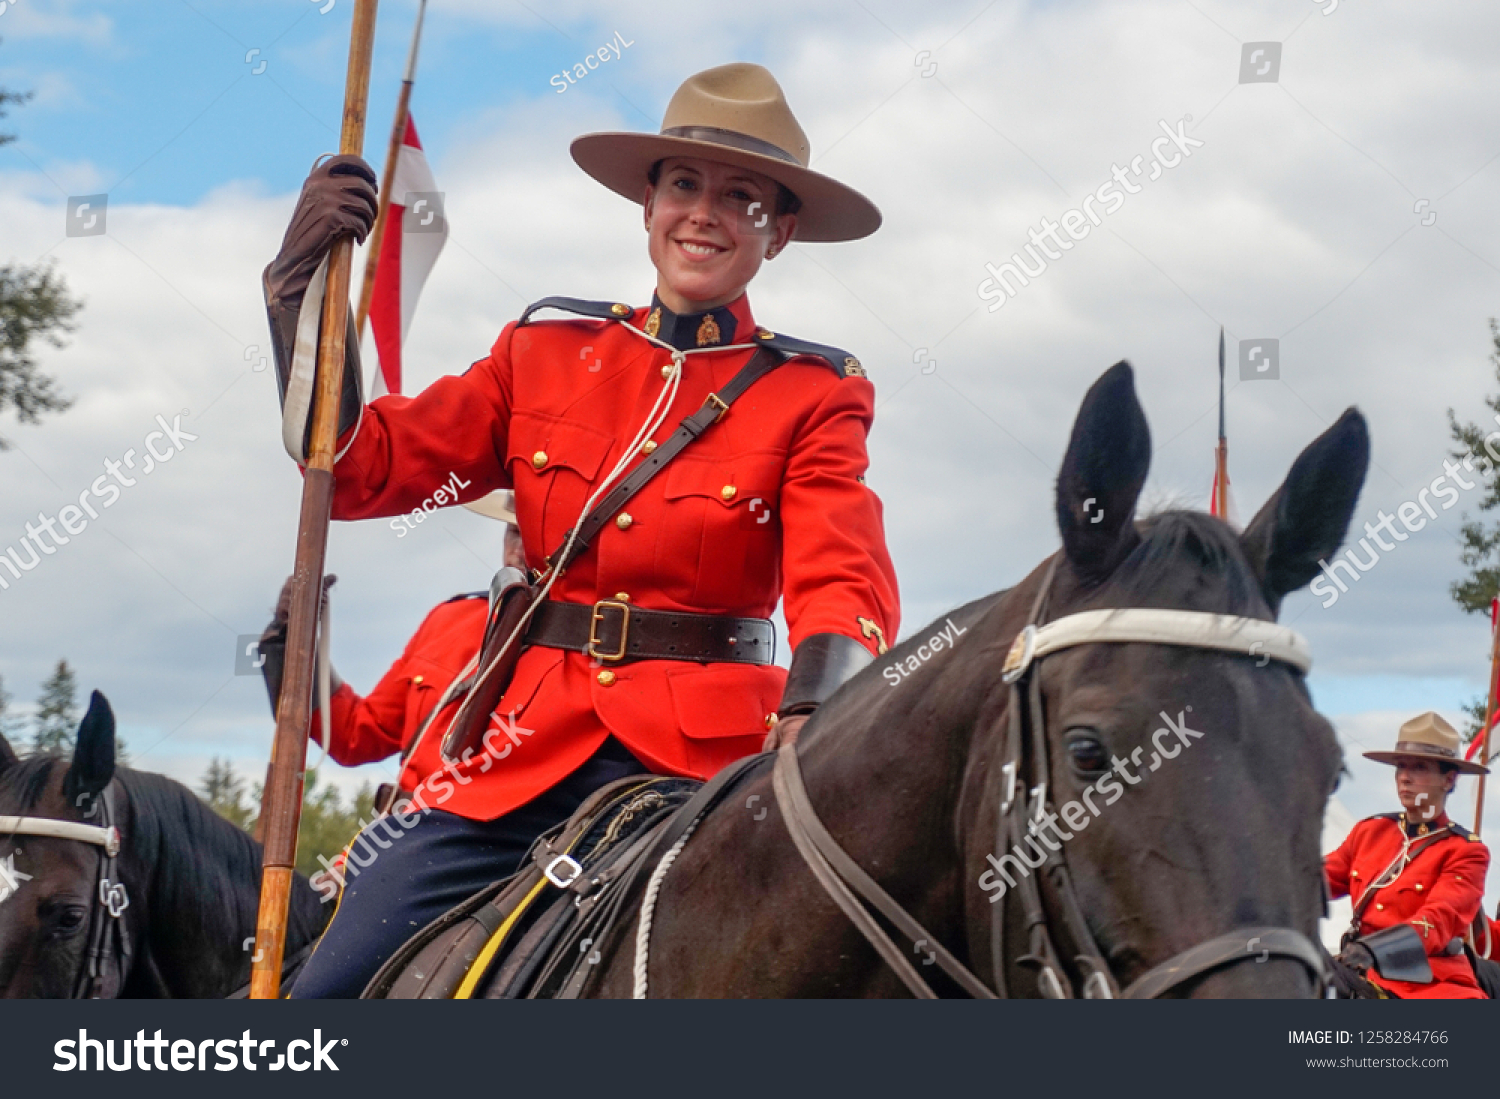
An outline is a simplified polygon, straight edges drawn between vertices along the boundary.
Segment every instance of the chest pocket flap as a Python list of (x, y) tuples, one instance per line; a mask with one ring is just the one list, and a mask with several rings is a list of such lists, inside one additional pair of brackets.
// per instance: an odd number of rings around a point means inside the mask
[(759, 499), (767, 509), (776, 505), (784, 470), (785, 454), (780, 451), (757, 451), (728, 458), (710, 459), (679, 457), (667, 468), (665, 494), (668, 500), (696, 497), (712, 500), (725, 509), (747, 506), (747, 502)]
[(525, 411), (518, 411), (512, 416), (507, 463), (518, 463), (521, 468), (543, 475), (560, 467), (568, 469), (592, 483), (599, 472), (614, 442), (613, 437), (584, 423)]

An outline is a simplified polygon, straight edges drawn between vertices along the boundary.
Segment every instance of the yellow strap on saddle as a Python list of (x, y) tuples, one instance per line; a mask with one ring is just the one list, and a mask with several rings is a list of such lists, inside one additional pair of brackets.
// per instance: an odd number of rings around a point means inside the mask
[(548, 878), (542, 877), (490, 938), (469, 968), (453, 996), (454, 1000), (472, 998), (474, 991), (512, 928), (522, 915), (528, 911), (538, 895), (548, 883)]

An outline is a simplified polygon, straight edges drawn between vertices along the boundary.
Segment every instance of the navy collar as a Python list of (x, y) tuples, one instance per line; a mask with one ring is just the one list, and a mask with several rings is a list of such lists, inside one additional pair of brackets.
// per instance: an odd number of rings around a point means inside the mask
[(675, 313), (662, 304), (658, 296), (653, 293), (652, 304), (641, 327), (645, 333), (663, 341), (679, 350), (692, 350), (700, 348), (731, 345), (736, 342), (741, 320), (733, 306), (738, 305), (748, 314), (744, 295), (732, 303), (703, 312), (684, 314)]

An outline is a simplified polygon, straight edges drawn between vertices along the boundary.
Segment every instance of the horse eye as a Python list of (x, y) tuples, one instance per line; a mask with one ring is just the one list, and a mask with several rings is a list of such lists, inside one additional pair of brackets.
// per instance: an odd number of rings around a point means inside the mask
[(81, 907), (68, 907), (59, 912), (54, 923), (54, 934), (63, 935), (75, 933), (84, 925), (86, 918), (86, 910)]
[(1065, 747), (1074, 772), (1081, 777), (1093, 778), (1104, 774), (1110, 768), (1110, 755), (1102, 741), (1090, 730), (1070, 730), (1066, 735)]

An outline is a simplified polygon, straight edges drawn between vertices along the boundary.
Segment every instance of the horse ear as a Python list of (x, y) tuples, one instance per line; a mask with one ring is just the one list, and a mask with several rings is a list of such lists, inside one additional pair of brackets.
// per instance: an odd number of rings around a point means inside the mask
[(1088, 583), (1106, 578), (1140, 540), (1134, 522), (1136, 503), (1147, 476), (1151, 455), (1149, 430), (1134, 389), (1132, 367), (1122, 360), (1098, 379), (1085, 396), (1073, 428), (1071, 439), (1056, 484), (1056, 513), (1066, 555), (1074, 571)]
[(105, 697), (97, 690), (92, 692), (89, 708), (79, 726), (73, 758), (64, 782), (64, 795), (75, 805), (85, 807), (113, 780), (115, 768), (115, 718)]
[(1369, 466), (1369, 438), (1366, 420), (1353, 406), (1299, 455), (1284, 481), (1240, 537), (1242, 545), (1273, 614), (1278, 613), (1283, 596), (1308, 584), (1319, 573), (1319, 561), (1332, 556), (1344, 541)]

